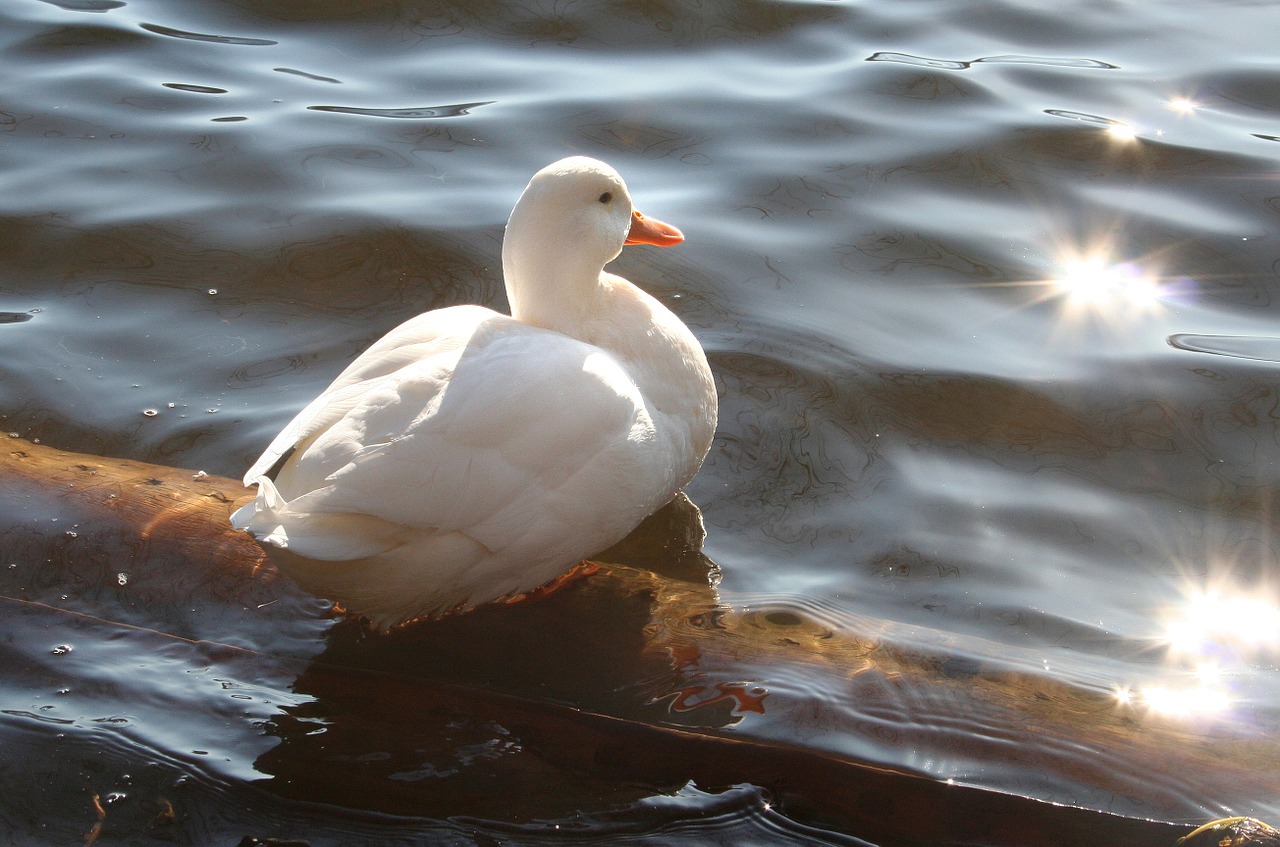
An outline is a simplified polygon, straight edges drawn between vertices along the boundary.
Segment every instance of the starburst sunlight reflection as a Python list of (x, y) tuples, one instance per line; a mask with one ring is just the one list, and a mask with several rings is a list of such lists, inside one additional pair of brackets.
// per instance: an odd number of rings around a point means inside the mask
[(1280, 647), (1280, 608), (1275, 599), (1260, 591), (1255, 593), (1229, 592), (1213, 589), (1190, 594), (1179, 612), (1168, 622), (1165, 639), (1173, 652), (1186, 655), (1203, 655), (1212, 650), (1230, 648), (1235, 652), (1249, 656)]
[(982, 287), (1022, 288), (1029, 296), (1014, 309), (1051, 305), (1057, 314), (1057, 332), (1074, 342), (1087, 325), (1099, 325), (1129, 334), (1137, 322), (1197, 299), (1200, 287), (1195, 280), (1168, 267), (1171, 257), (1176, 256), (1178, 246), (1173, 244), (1136, 255), (1123, 244), (1130, 225), (1124, 216), (1108, 216), (1091, 221), (1092, 234), (1062, 232), (1063, 215), (1048, 209), (1033, 207), (1032, 213), (1042, 221), (1041, 240), (1044, 248), (1035, 261), (1036, 274), (1016, 281), (979, 283)]
[(1136, 313), (1153, 312), (1161, 306), (1165, 295), (1165, 290), (1157, 276), (1136, 262), (1113, 261), (1105, 252), (1095, 252), (1084, 255), (1070, 256), (1059, 263), (1060, 270), (1049, 282), (1051, 290), (1063, 300), (1069, 315), (1111, 319), (1129, 319)]
[(1125, 687), (1114, 690), (1116, 704), (1133, 707), (1142, 706), (1156, 714), (1182, 719), (1204, 717), (1224, 712), (1237, 702), (1232, 686), (1245, 682), (1258, 663), (1280, 652), (1280, 602), (1274, 594), (1262, 588), (1250, 591), (1236, 587), (1197, 588), (1187, 591), (1183, 601), (1165, 617), (1160, 641), (1165, 647), (1172, 677), (1136, 689)]

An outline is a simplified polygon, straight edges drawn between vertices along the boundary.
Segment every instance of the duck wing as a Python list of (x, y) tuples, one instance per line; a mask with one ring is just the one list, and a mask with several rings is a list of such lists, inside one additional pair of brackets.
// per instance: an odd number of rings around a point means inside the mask
[[(604, 350), (491, 312), (463, 343), (426, 343), (407, 332), (415, 357), (394, 345), (376, 344), (286, 429), (295, 454), (283, 463), (274, 485), (260, 489), (260, 527), (270, 524), (278, 542), (307, 557), (334, 561), (385, 552), (425, 536), (459, 534), (495, 553), (519, 544), (548, 556), (580, 557), (612, 542), (655, 506), (640, 493), (663, 487), (661, 463), (648, 460), (656, 436), (643, 398), (625, 370)], [(267, 455), (254, 468), (270, 467)], [(362, 362), (381, 348), (374, 362)]]
[(358, 403), (361, 396), (377, 378), (394, 373), (413, 362), (445, 354), (464, 346), (479, 326), (489, 320), (506, 316), (483, 307), (467, 305), (435, 310), (420, 314), (397, 326), (364, 351), (318, 396), (298, 413), (277, 435), (264, 452), (245, 474), (243, 481), (246, 486), (255, 484), (261, 477), (274, 475), (271, 471), (288, 454), (313, 435), (331, 426)]

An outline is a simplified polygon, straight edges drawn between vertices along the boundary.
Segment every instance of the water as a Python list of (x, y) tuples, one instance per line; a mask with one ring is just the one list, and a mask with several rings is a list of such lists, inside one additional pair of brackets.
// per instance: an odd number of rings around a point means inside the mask
[[(589, 153), (619, 167), (643, 210), (682, 227), (689, 241), (675, 250), (629, 249), (614, 267), (673, 307), (706, 345), (721, 391), (721, 427), (706, 466), (687, 492), (706, 522), (705, 553), (721, 567), (720, 600), (737, 612), (864, 632), (963, 681), (993, 668), (1115, 700), (1137, 724), (1186, 734), (1187, 747), (1267, 740), (1280, 717), (1276, 509), (1280, 162), (1280, 92), (1271, 4), (1087, 2), (1056, 4), (928, 2), (468, 3), (92, 0), (10, 0), (0, 12), (0, 412), (5, 430), (60, 447), (239, 476), (278, 428), (371, 340), (419, 310), (469, 301), (504, 307), (497, 265), (503, 221), (529, 174), (564, 154)], [(0, 735), (38, 779), (6, 785), (0, 818), (12, 830), (76, 841), (93, 825), (92, 794), (108, 799), (100, 843), (183, 837), (306, 836), (314, 843), (549, 839), (564, 825), (602, 843), (841, 842), (861, 833), (818, 832), (753, 787), (611, 784), (559, 770), (538, 784), (501, 780), (508, 750), (497, 724), (421, 724), (392, 706), (343, 721), (331, 713), (353, 709), (305, 664), (349, 637), (305, 603), (239, 631), (202, 609), (182, 634), (250, 648), (242, 657), (41, 610), (6, 607), (5, 644), (14, 661), (0, 684)], [(1229, 812), (1280, 817), (1280, 775), (1264, 765), (1245, 777), (1160, 771), (1131, 740), (1060, 736), (990, 704), (979, 685), (915, 686), (873, 673), (740, 656), (703, 657), (704, 686), (683, 700), (653, 696), (670, 668), (612, 663), (610, 678), (512, 660), (501, 677), (476, 680), (475, 656), (433, 674), (653, 721), (703, 722), (979, 786), (1105, 811), (1183, 821)], [(325, 789), (298, 800), (284, 784), (323, 759), (304, 739), (327, 724), (351, 764), (409, 749), (393, 766), (338, 766)], [(766, 693), (762, 712), (725, 702), (683, 718), (675, 708), (715, 696), (714, 679)], [(118, 587), (68, 585), (66, 607), (115, 621)], [(364, 660), (407, 675), (411, 657), (374, 646)], [(449, 787), (457, 807), (423, 808), (422, 781)], [(500, 785), (521, 804), (463, 803)], [(160, 607), (145, 624), (171, 633), (180, 613)], [(476, 782), (445, 778), (461, 755)]]

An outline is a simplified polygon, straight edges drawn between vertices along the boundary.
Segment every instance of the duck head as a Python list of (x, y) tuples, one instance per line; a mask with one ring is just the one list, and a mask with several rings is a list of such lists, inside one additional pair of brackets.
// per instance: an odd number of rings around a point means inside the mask
[(684, 240), (677, 228), (645, 216), (634, 209), (627, 186), (615, 169), (600, 161), (586, 157), (572, 157), (555, 162), (535, 174), (517, 202), (508, 221), (503, 246), (503, 275), (513, 316), (521, 321), (559, 330), (582, 309), (590, 309), (593, 292), (600, 286), (603, 266), (617, 257), (626, 244), (674, 245)]

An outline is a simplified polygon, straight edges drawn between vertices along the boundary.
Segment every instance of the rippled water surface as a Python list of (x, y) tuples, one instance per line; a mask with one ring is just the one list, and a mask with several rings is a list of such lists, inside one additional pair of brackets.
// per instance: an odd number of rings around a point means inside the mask
[(707, 464), (687, 492), (706, 525), (705, 555), (721, 569), (718, 600), (745, 645), (753, 626), (788, 638), (682, 662), (679, 647), (638, 655), (605, 618), (574, 623), (577, 644), (609, 640), (569, 663), (547, 632), (489, 644), (465, 624), (391, 643), (367, 642), (305, 601), (272, 607), (273, 617), (222, 615), (208, 598), (131, 597), (121, 585), (21, 582), (41, 562), (8, 559), (0, 669), (0, 742), (23, 775), (0, 768), (0, 821), (11, 831), (73, 844), (101, 818), (97, 843), (232, 843), (244, 836), (309, 839), (312, 843), (544, 843), (568, 827), (582, 843), (857, 843), (868, 834), (805, 818), (744, 777), (716, 785), (601, 774), (538, 761), (488, 701), (467, 713), (361, 701), (364, 682), (324, 668), (374, 666), (388, 679), (426, 679), (658, 725), (690, 725), (1097, 811), (1183, 822), (1230, 813), (1280, 818), (1280, 569), (1274, 524), (1280, 517), (1280, 83), (1273, 4), (1206, 2), (660, 2), (415, 3), (404, 0), (8, 0), (0, 9), (0, 413), (4, 430), (62, 448), (239, 476), (279, 427), (373, 339), (419, 310), (473, 301), (505, 309), (498, 258), (505, 216), (530, 174), (560, 156), (588, 153), (620, 168), (641, 208), (684, 229), (688, 242), (675, 249), (630, 248), (613, 266), (678, 312), (706, 346), (721, 392), (721, 427)]

